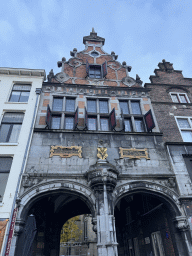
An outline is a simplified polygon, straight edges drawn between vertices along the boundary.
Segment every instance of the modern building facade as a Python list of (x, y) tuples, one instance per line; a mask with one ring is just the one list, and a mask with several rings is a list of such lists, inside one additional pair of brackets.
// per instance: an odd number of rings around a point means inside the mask
[(48, 81), (43, 83), (41, 96), (33, 136), (26, 166), (22, 179), (18, 200), (18, 211), (14, 235), (11, 246), (11, 255), (58, 256), (60, 252), (60, 234), (63, 224), (70, 218), (78, 215), (87, 214), (92, 216), (93, 229), (97, 236), (97, 256), (133, 255), (137, 256), (152, 255), (157, 256), (172, 255), (191, 255), (190, 234), (187, 225), (187, 216), (184, 208), (180, 200), (181, 194), (179, 185), (164, 144), (163, 135), (159, 128), (150, 97), (153, 88), (143, 87), (138, 74), (135, 79), (130, 76), (131, 67), (124, 62), (122, 64), (117, 61), (118, 56), (112, 51), (110, 55), (103, 50), (105, 39), (96, 35), (94, 30), (82, 39), (85, 47), (84, 51), (71, 50), (71, 58), (67, 61), (64, 57), (58, 62), (61, 72), (55, 75), (52, 70), (48, 76)]
[(0, 250), (3, 256), (6, 250), (9, 251), (12, 231), (10, 227), (11, 222), (15, 215), (17, 210), (15, 207), (16, 199), (22, 173), (24, 169), (28, 152), (31, 139), (31, 132), (33, 131), (34, 121), (36, 115), (42, 83), (45, 76), (45, 70), (16, 69), (12, 68), (0, 68), (0, 87), (1, 91), (0, 98), (0, 111), (1, 115), (0, 120), (1, 124), (0, 127)]

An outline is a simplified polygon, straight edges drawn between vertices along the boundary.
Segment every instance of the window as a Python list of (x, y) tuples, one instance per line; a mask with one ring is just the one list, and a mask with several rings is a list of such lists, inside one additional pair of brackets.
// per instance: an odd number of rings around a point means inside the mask
[(1, 123), (0, 132), (0, 142), (10, 142), (15, 143), (19, 140), (18, 139), (20, 133), (21, 127), (23, 120), (24, 114), (22, 113), (15, 113), (7, 112), (6, 114), (5, 112), (3, 119)]
[(101, 66), (98, 66), (90, 65), (89, 70), (89, 77), (92, 78), (101, 78)]
[[(108, 100), (97, 99), (88, 99), (87, 102), (88, 121), (88, 130), (97, 130), (97, 128), (102, 131), (109, 131), (109, 113), (108, 104)], [(97, 126), (97, 120), (99, 120), (98, 128)]]
[(53, 98), (52, 111), (51, 110), (49, 106), (48, 105), (47, 112), (46, 122), (49, 129), (68, 129), (70, 130), (75, 129), (78, 123), (78, 107), (75, 112), (75, 98), (67, 98), (55, 97)]
[(15, 84), (13, 87), (9, 100), (9, 102), (28, 102), (28, 100), (31, 88), (31, 85), (27, 85)]
[(104, 78), (107, 74), (107, 64), (106, 60), (102, 65), (95, 65), (89, 64), (89, 63), (86, 59), (86, 72), (88, 77), (91, 78), (97, 79)]
[(173, 102), (178, 103), (190, 103), (188, 97), (186, 93), (170, 93), (171, 97)]
[(124, 130), (128, 132), (145, 132), (145, 127), (143, 119), (143, 117), (140, 106), (140, 102), (138, 101), (127, 100), (129, 101), (124, 100), (126, 101), (121, 101), (119, 102), (121, 110), (123, 121), (124, 126)]
[(10, 157), (0, 157), (0, 202), (2, 202), (3, 197), (5, 190), (8, 178), (12, 163), (12, 158)]
[(176, 118), (178, 126), (184, 142), (192, 142), (192, 118), (190, 117), (178, 117)]

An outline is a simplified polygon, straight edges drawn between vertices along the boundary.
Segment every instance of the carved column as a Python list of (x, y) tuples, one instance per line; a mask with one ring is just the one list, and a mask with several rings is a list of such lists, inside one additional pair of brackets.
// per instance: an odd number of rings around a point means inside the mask
[(189, 225), (187, 220), (185, 216), (178, 216), (173, 219), (173, 220), (177, 229), (181, 232), (181, 234), (182, 238), (186, 245), (188, 253), (188, 255), (192, 256), (192, 250), (191, 235), (189, 231)]
[[(116, 239), (115, 220), (113, 214), (113, 202), (112, 193), (114, 188), (115, 188), (118, 175), (118, 171), (111, 165), (105, 160), (100, 159), (95, 165), (91, 167), (87, 174), (88, 181), (91, 187), (94, 191), (96, 198), (97, 220), (97, 240), (98, 256), (117, 256), (117, 243)], [(96, 220), (94, 220), (94, 224), (96, 224)]]

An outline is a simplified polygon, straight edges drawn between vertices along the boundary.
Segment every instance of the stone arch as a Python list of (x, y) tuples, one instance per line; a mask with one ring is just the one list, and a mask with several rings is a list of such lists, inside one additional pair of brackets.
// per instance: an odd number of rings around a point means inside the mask
[(114, 197), (115, 195), (114, 202), (114, 211), (115, 207), (122, 198), (126, 196), (138, 193), (142, 193), (154, 195), (155, 196), (161, 200), (168, 206), (175, 217), (178, 216), (185, 215), (183, 208), (180, 206), (179, 197), (177, 193), (169, 188), (165, 186), (155, 183), (144, 181), (138, 181), (134, 182), (128, 182), (120, 186), (117, 186), (114, 191)]
[(73, 182), (68, 180), (50, 180), (52, 181), (43, 182), (36, 185), (32, 187), (27, 190), (20, 196), (19, 201), (19, 208), (17, 216), (17, 219), (25, 219), (28, 213), (28, 211), (35, 202), (44, 197), (50, 194), (63, 193), (65, 192), (72, 195), (79, 197), (88, 207), (93, 217), (95, 217), (95, 197), (91, 189), (88, 187), (77, 182)]

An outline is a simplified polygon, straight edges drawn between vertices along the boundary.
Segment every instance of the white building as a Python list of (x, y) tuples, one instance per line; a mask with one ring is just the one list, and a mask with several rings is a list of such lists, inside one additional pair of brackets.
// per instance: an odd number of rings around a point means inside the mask
[(7, 249), (7, 256), (9, 248), (7, 247), (8, 237), (10, 241), (11, 239), (10, 226), (12, 217), (14, 212), (15, 204), (21, 176), (24, 169), (32, 135), (33, 127), (36, 115), (41, 89), (45, 76), (45, 71), (41, 69), (26, 69), (4, 68), (0, 68), (0, 144), (0, 251), (2, 256)]

